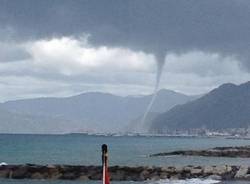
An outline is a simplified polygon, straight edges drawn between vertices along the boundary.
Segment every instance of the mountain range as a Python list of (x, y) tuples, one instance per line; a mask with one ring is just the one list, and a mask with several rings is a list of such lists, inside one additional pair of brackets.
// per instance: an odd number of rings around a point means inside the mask
[[(94, 92), (89, 92), (74, 96), (61, 98), (44, 98), (28, 99), (9, 101), (0, 104), (0, 133), (59, 133), (82, 132), (107, 132), (130, 131), (129, 126), (133, 121), (137, 119), (135, 124), (140, 122), (139, 119), (143, 114), (153, 95), (137, 96), (132, 96), (122, 97), (106, 93)], [(198, 97), (196, 96), (189, 96), (172, 91), (163, 89), (158, 92), (158, 95), (152, 108), (152, 111), (156, 113), (162, 113), (167, 111), (176, 105), (186, 103)], [(138, 125), (143, 127), (145, 125)]]
[(205, 95), (193, 101), (191, 101), (185, 104), (175, 106), (170, 110), (160, 114), (153, 121), (150, 128), (150, 131), (160, 133), (176, 130), (183, 130), (201, 128), (205, 128), (213, 130), (219, 130), (231, 128), (246, 128), (250, 126), (250, 82), (239, 85), (232, 84), (230, 83), (224, 84)]

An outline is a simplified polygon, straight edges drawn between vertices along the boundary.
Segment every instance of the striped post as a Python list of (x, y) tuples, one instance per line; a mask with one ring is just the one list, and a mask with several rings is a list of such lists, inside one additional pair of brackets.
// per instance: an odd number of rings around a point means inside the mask
[(108, 149), (106, 144), (103, 144), (102, 147), (102, 162), (103, 172), (103, 176), (102, 181), (103, 179), (103, 184), (110, 184), (110, 179), (108, 171)]

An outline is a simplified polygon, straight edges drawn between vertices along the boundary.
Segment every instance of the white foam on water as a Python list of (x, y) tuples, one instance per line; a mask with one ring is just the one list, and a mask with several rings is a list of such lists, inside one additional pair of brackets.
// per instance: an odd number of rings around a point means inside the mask
[(4, 166), (9, 165), (7, 163), (3, 162), (2, 163), (1, 161), (0, 166)]
[(214, 184), (219, 183), (221, 182), (217, 180), (207, 179), (195, 179), (179, 180), (172, 180), (167, 179), (167, 180), (151, 181), (147, 183), (152, 184)]

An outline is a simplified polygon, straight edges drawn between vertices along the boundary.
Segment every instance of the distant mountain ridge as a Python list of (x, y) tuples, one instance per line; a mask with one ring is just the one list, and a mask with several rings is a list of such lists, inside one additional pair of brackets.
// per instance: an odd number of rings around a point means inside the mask
[[(128, 123), (142, 115), (151, 99), (152, 95), (136, 97), (129, 96), (125, 97), (118, 96), (106, 93), (94, 92), (89, 92), (74, 96), (62, 98), (41, 98), (29, 99), (10, 101), (0, 104), (0, 132), (5, 132), (9, 133), (18, 131), (19, 133), (26, 132), (44, 133), (51, 132), (53, 133), (58, 132), (87, 131), (109, 132), (120, 131), (127, 126)], [(196, 96), (190, 96), (163, 89), (158, 92), (158, 96), (151, 110), (158, 113), (164, 112), (176, 105), (185, 103), (196, 98)], [(5, 112), (4, 114), (9, 114), (9, 118), (1, 119), (4, 117), (1, 113), (1, 108)]]
[(170, 110), (166, 112), (161, 114), (156, 118), (153, 121), (150, 131), (155, 132), (161, 133), (170, 130), (185, 130), (195, 128), (200, 128), (204, 127), (208, 129), (219, 130), (227, 128), (247, 128), (250, 124), (250, 82), (239, 85), (232, 84), (230, 83), (224, 84), (205, 95), (195, 100), (185, 104), (176, 106)]

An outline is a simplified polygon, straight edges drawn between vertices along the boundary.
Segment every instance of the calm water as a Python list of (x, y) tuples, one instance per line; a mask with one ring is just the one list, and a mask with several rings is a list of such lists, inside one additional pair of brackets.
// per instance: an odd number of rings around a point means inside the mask
[[(178, 156), (164, 157), (158, 157), (152, 158), (148, 157), (149, 154), (167, 151), (172, 151), (182, 149), (203, 149), (218, 146), (229, 146), (250, 145), (250, 140), (232, 140), (220, 138), (180, 138), (158, 137), (116, 137), (94, 136), (89, 136), (77, 134), (72, 135), (0, 135), (0, 162), (6, 162), (10, 164), (21, 164), (25, 163), (46, 164), (67, 164), (100, 165), (100, 154), (101, 156), (100, 147), (104, 142), (109, 145), (110, 165), (127, 165), (131, 166), (142, 165), (154, 165), (158, 166), (169, 165), (173, 165), (177, 166), (182, 165), (208, 165), (231, 164), (238, 165), (242, 164), (246, 165), (250, 165), (250, 159), (224, 158), (187, 157)], [(59, 184), (74, 184), (81, 183), (83, 182), (57, 181), (39, 181), (29, 180), (25, 181), (7, 180), (1, 180), (0, 183), (13, 184), (22, 184), (26, 183), (35, 184)], [(191, 180), (189, 181), (178, 181), (182, 183), (202, 183), (202, 181)], [(126, 184), (132, 182), (119, 182), (119, 184)], [(162, 181), (159, 183), (172, 183), (168, 181)], [(88, 184), (96, 184), (99, 182), (88, 182)], [(174, 183), (178, 183), (176, 180)]]

